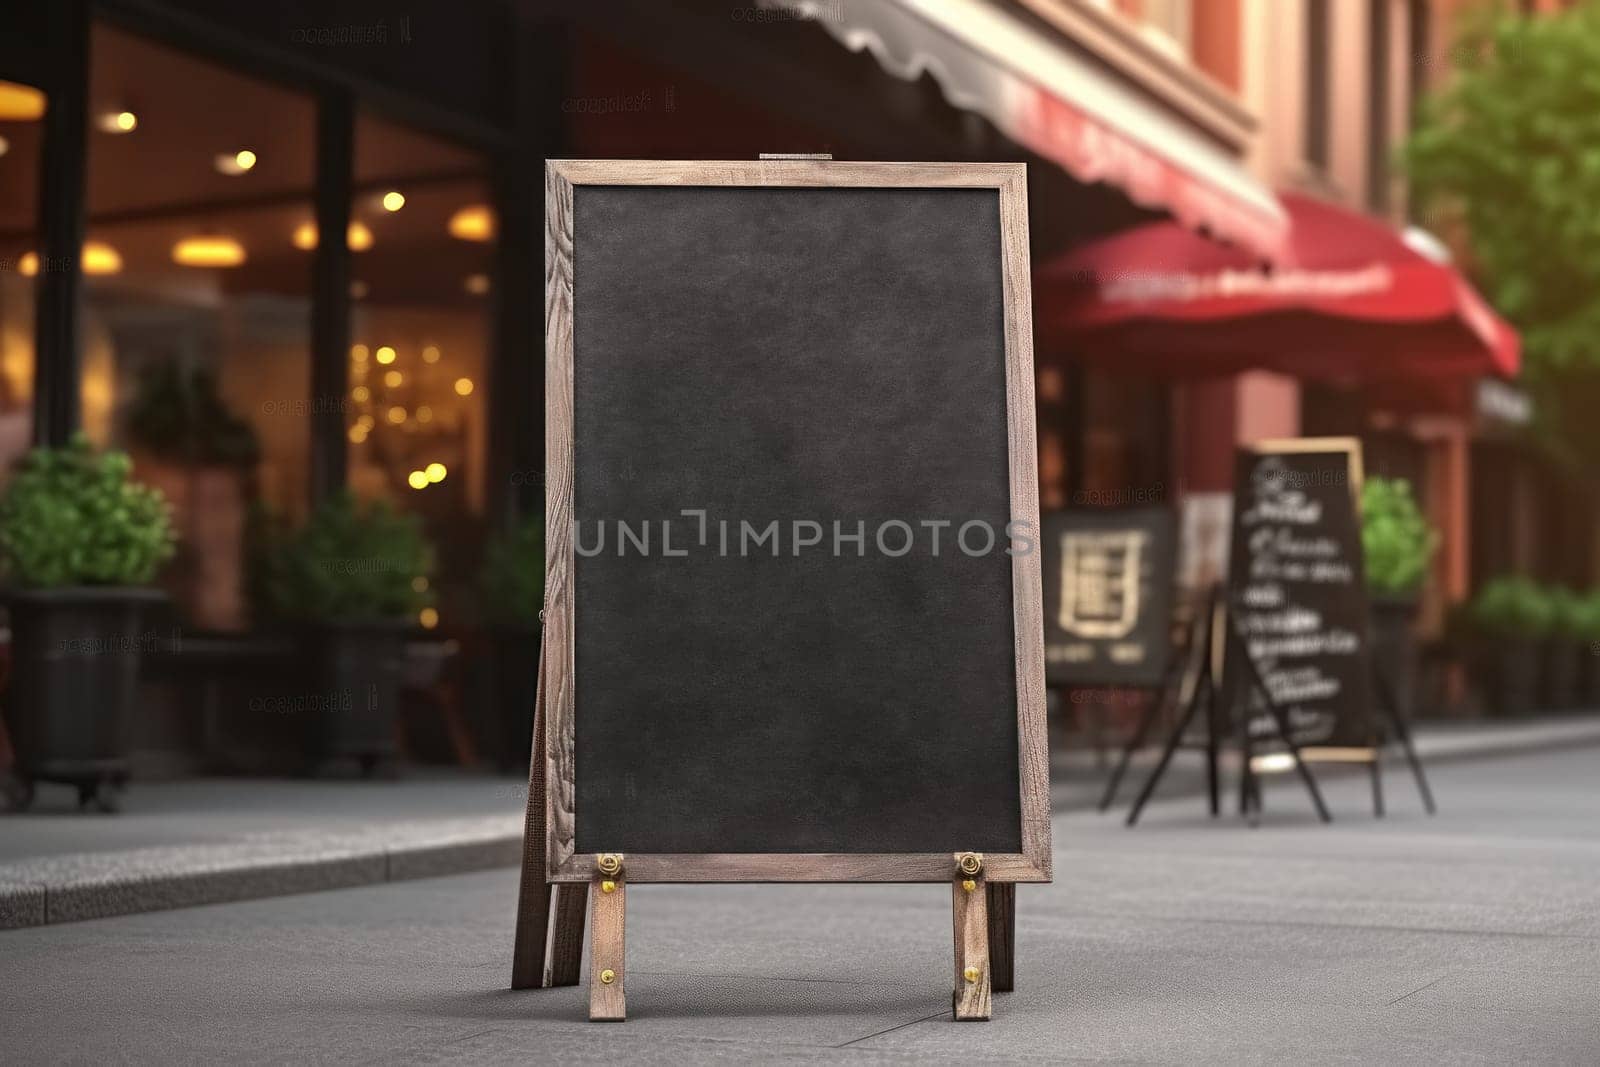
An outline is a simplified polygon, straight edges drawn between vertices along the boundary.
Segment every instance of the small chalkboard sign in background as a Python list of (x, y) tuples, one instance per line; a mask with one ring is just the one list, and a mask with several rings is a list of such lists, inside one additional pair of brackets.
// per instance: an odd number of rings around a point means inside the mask
[(1175, 571), (1173, 515), (1166, 507), (1057, 511), (1043, 517), (1045, 662), (1047, 681), (1053, 686), (1100, 686), (1157, 687), (1164, 682), (1171, 647), (1172, 597)]
[[(1345, 749), (1356, 760), (1376, 748), (1368, 603), (1364, 574), (1359, 499), (1362, 471), (1360, 441), (1352, 438), (1309, 438), (1262, 442), (1237, 454), (1232, 539), (1227, 585), (1228, 603), (1241, 645), (1262, 674), (1269, 697), (1285, 712), (1290, 736), (1306, 758), (1315, 758), (1316, 750)], [(1279, 726), (1256, 694), (1235, 685), (1234, 712), (1245, 717), (1242, 728), (1249, 743), (1272, 743)]]
[(547, 165), (547, 570), (540, 692), (544, 730), (533, 762), (514, 986), (576, 982), (584, 894), (591, 898), (591, 1019), (624, 1016), (622, 912), (626, 882), (939, 881), (953, 885), (957, 1018), (987, 1018), (990, 987), (1009, 988), (1011, 893), (1016, 882), (1049, 880), (1050, 852), (1027, 242), (1024, 166), (1018, 164), (553, 161)]
[[(1434, 813), (1433, 801), (1406, 725), (1373, 661), (1359, 510), (1362, 471), (1360, 442), (1352, 438), (1309, 438), (1261, 442), (1239, 452), (1236, 464), (1230, 561), (1227, 578), (1191, 628), (1182, 677), (1174, 691), (1180, 713), (1157, 763), (1127, 816), (1134, 824), (1191, 723), (1202, 722), (1210, 765), (1210, 807), (1213, 817), (1220, 811), (1215, 756), (1224, 732), (1232, 732), (1241, 750), (1240, 811), (1255, 822), (1262, 804), (1258, 775), (1267, 770), (1297, 770), (1322, 821), (1332, 820), (1307, 764), (1317, 762), (1365, 763), (1370, 769), (1375, 814), (1382, 815), (1380, 713), (1410, 764), (1428, 813)], [(1144, 736), (1142, 723), (1121, 764)]]

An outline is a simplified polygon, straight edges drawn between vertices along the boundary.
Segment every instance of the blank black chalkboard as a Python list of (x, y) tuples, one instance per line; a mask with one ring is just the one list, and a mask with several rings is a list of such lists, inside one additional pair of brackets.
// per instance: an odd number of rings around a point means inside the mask
[[(858, 165), (759, 165), (746, 183), (573, 183), (571, 193), (572, 739), (552, 722), (553, 835), (561, 836), (562, 777), (571, 776), (572, 853), (627, 852), (635, 881), (650, 877), (639, 854), (945, 854), (959, 849), (1018, 856), (1038, 850), (1024, 810), (1041, 762), (1019, 732), (1043, 678), (1018, 676), (1019, 650), (1039, 673), (1037, 598), (1018, 604), (1018, 575), (1037, 574), (1031, 472), (1016, 471), (1014, 381), (1008, 381), (1009, 296), (998, 187), (913, 187), (901, 177), (874, 188)], [(823, 175), (814, 181), (762, 184), (784, 174)], [(833, 173), (854, 175), (853, 184), (827, 187)]]
[(1172, 596), (1175, 577), (1175, 525), (1172, 511), (1163, 507), (1059, 510), (1043, 516), (1043, 582), (1046, 674), (1051, 685), (1157, 687), (1164, 682), (1171, 650)]
[[(1358, 440), (1310, 438), (1264, 444), (1238, 453), (1228, 590), (1231, 617), (1276, 703), (1286, 711), (1292, 740), (1300, 746), (1368, 748), (1375, 744), (1369, 623), (1357, 498), (1361, 470)], [(1226, 668), (1236, 714), (1242, 715), (1253, 742), (1278, 737), (1278, 728), (1259, 700), (1244, 701), (1239, 669)]]

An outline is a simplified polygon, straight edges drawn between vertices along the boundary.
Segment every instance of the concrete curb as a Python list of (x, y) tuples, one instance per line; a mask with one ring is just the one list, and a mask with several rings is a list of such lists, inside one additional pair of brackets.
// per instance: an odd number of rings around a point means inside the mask
[[(0, 931), (143, 912), (449, 875), (518, 865), (523, 847), (521, 814), (396, 823), (365, 832), (312, 831), (255, 835), (232, 842), (87, 853), (0, 864)], [(1430, 727), (1418, 733), (1417, 745), (1423, 761), (1438, 762), (1512, 755), (1551, 749), (1600, 744), (1600, 716), (1577, 719), (1534, 721), (1494, 727)], [(1056, 782), (1055, 800), (1082, 803), (1102, 787), (1096, 782)], [(1054, 769), (1080, 775), (1089, 768), (1087, 752), (1081, 758), (1056, 759)], [(1136, 770), (1125, 790), (1138, 786)]]
[(521, 816), (498, 815), (466, 819), (430, 820), (388, 826), (371, 833), (303, 833), (258, 835), (231, 843), (148, 848), (53, 857), (0, 865), (0, 930), (143, 912), (430, 877), (514, 865), (521, 856)]

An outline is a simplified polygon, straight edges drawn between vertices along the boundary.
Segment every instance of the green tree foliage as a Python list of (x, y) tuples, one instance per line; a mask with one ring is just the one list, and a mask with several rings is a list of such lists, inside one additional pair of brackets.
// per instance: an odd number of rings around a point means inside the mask
[(0, 500), (0, 567), (8, 583), (33, 589), (91, 585), (145, 585), (175, 550), (168, 504), (157, 490), (132, 481), (130, 457), (121, 452), (96, 453), (81, 433), (65, 448), (36, 448), (24, 457)]
[(1404, 153), (1426, 218), (1442, 229), (1463, 226), (1474, 267), (1493, 303), (1522, 330), (1530, 367), (1600, 366), (1600, 189), (1600, 3), (1586, 2), (1563, 14), (1532, 18), (1492, 6), (1467, 19), (1457, 50), (1456, 73), (1441, 90), (1423, 100), (1418, 127)]
[(284, 619), (324, 622), (365, 622), (409, 619), (431, 602), (432, 551), (415, 516), (402, 514), (384, 500), (363, 504), (346, 492), (324, 501), (301, 528), (289, 533), (257, 533), (263, 540), (256, 587), (267, 613)]
[(1438, 539), (1415, 502), (1409, 481), (1370, 476), (1363, 484), (1361, 497), (1362, 537), (1367, 583), (1374, 591), (1391, 594), (1409, 594), (1422, 585)]

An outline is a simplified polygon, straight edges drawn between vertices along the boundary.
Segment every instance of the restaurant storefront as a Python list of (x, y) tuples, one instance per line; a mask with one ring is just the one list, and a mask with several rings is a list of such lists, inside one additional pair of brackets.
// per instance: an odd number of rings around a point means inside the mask
[[(141, 745), (165, 752), (159, 766), (232, 766), (264, 741), (229, 718), (230, 685), (258, 685), (277, 655), (253, 617), (251, 533), (265, 519), (290, 525), (344, 488), (420, 516), (438, 552), (437, 608), (418, 618), (415, 646), (445, 646), (470, 665), (480, 618), (478, 569), (486, 536), (543, 502), (541, 332), (542, 160), (554, 157), (752, 158), (763, 152), (826, 152), (843, 159), (1028, 160), (1033, 251), (1038, 260), (1148, 220), (1171, 216), (1267, 254), (1281, 235), (1281, 209), (1240, 164), (1254, 131), (1251, 117), (1205, 77), (1174, 64), (1112, 16), (1046, 4), (869, 2), (728, 5), (615, 3), (514, 5), (487, 0), (412, 3), (403, 14), (374, 5), (216, 5), (193, 0), (73, 0), (10, 5), (0, 17), (1, 105), (0, 250), (0, 380), (0, 459), (9, 464), (32, 441), (60, 444), (80, 429), (99, 445), (124, 448), (174, 502), (182, 545), (165, 583), (174, 600), (167, 678), (150, 697)], [(1040, 379), (1043, 464), (1060, 464), (1075, 405), (1048, 369)], [(483, 707), (474, 672), (459, 665), (421, 677), (443, 707)]]

